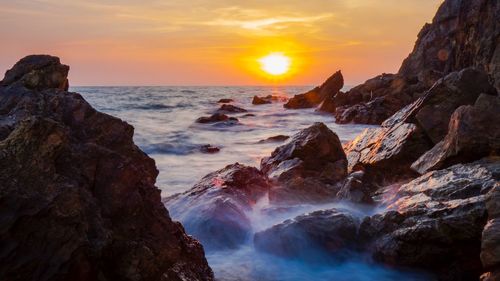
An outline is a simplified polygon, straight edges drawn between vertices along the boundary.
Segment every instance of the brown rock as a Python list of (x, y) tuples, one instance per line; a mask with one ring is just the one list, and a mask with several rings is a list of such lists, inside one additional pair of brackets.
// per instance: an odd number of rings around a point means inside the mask
[[(272, 101), (271, 99), (266, 97), (262, 97), (254, 96), (252, 102), (252, 104), (257, 105), (268, 104), (272, 103)], [(269, 95), (268, 97), (270, 97)]]
[[(79, 94), (66, 92), (60, 89), (66, 78), (44, 79), (52, 76), (50, 69), (55, 71), (55, 78), (67, 67), (55, 63), (59, 59), (50, 59), (52, 65), (41, 68), (26, 66), (26, 62), (43, 61), (48, 58), (27, 57), (15, 66), (4, 80), (9, 86), (0, 87), (0, 123), (10, 125), (0, 142), (0, 233), (0, 280), (187, 280), (213, 280), (213, 274), (207, 263), (202, 246), (184, 232), (183, 226), (172, 220), (160, 199), (160, 191), (154, 185), (158, 172), (153, 161), (132, 142), (133, 127), (117, 118), (96, 111)], [(24, 73), (26, 68), (32, 76), (44, 77), (32, 91), (32, 83), (26, 85), (26, 74), (20, 77), (14, 73)]]
[(307, 93), (296, 95), (287, 102), (284, 107), (289, 109), (310, 108), (315, 107), (322, 103), (326, 98), (334, 96), (341, 90), (344, 84), (343, 76), (339, 70), (330, 77), (320, 86), (315, 88)]
[(233, 105), (227, 104), (223, 104), (217, 111), (216, 113), (220, 113), (222, 114), (227, 113), (225, 114), (236, 113), (241, 113), (246, 112), (248, 111), (244, 109)]
[(230, 117), (224, 114), (220, 113), (215, 113), (213, 114), (214, 115), (201, 117), (196, 120), (196, 123), (200, 123), (204, 124), (209, 123), (225, 122), (232, 123), (237, 123), (238, 121), (238, 119), (234, 117)]

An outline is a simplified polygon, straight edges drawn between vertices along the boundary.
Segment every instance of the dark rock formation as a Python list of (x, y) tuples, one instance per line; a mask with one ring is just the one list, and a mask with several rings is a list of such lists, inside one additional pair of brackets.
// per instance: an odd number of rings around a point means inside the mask
[(362, 171), (357, 171), (350, 174), (345, 180), (342, 186), (338, 192), (336, 196), (340, 199), (348, 200), (352, 202), (359, 203), (365, 203), (370, 204), (374, 202), (371, 196), (372, 188), (370, 184), (365, 183), (364, 174), (366, 174)]
[(232, 99), (226, 98), (222, 98), (224, 99), (221, 99), (217, 102), (220, 103), (230, 103), (235, 101)]
[(255, 168), (242, 165), (235, 163), (220, 170), (207, 175), (189, 191), (167, 198), (165, 202), (173, 217), (180, 220), (188, 232), (201, 241), (205, 247), (219, 249), (236, 247), (248, 239), (251, 231), (250, 222), (245, 212), (250, 210), (257, 200), (262, 197), (268, 192), (270, 185), (265, 175)]
[(58, 58), (45, 56), (31, 56), (22, 60), (8, 71), (0, 89), (0, 122), (2, 130), (0, 143), (0, 280), (213, 280), (213, 275), (205, 259), (202, 246), (184, 232), (182, 225), (171, 220), (160, 199), (160, 192), (154, 185), (158, 172), (153, 161), (132, 142), (133, 127), (117, 118), (96, 111), (79, 94), (66, 92), (68, 67), (60, 64)]
[(271, 201), (326, 201), (331, 200), (338, 190), (337, 185), (341, 181), (347, 176), (347, 160), (338, 136), (322, 123), (315, 123), (314, 125), (301, 131), (292, 137), (288, 143), (275, 149), (269, 157), (262, 159), (261, 164), (261, 170), (278, 183), (281, 187), (273, 188), (270, 192), (269, 197)]
[(481, 249), (481, 237), (488, 215), (485, 203), (488, 192), (494, 188), (498, 188), (500, 165), (499, 159), (486, 159), (470, 164), (459, 164), (446, 169), (428, 173), (402, 186), (394, 193), (387, 196), (395, 199), (389, 207), (393, 211), (366, 218), (360, 226), (360, 236), (363, 241), (371, 244), (370, 248), (376, 260), (391, 265), (422, 268), (436, 272), (442, 280), (476, 280), (483, 271), (479, 257)]
[(284, 107), (289, 109), (310, 108), (315, 107), (322, 103), (326, 99), (334, 96), (341, 90), (344, 84), (343, 76), (339, 70), (330, 77), (320, 86), (315, 88), (307, 93), (296, 95), (287, 102)]
[(454, 164), (471, 162), (482, 158), (489, 155), (498, 155), (500, 152), (500, 97), (483, 94), (477, 100), (474, 106), (467, 105), (459, 107), (452, 116), (449, 125), (448, 133), (444, 139), (423, 155), (410, 167), (421, 174), (431, 170), (445, 168)]
[(276, 135), (263, 140), (261, 140), (257, 143), (263, 143), (278, 142), (282, 142), (287, 140), (291, 137), (284, 135)]
[(209, 144), (205, 145), (204, 145), (200, 147), (200, 151), (204, 153), (216, 153), (220, 151), (220, 148), (215, 146), (213, 146)]
[(228, 114), (233, 113), (239, 113), (246, 112), (248, 111), (244, 109), (233, 105), (227, 104), (223, 104), (217, 111), (216, 113), (220, 113), (224, 114), (224, 113)]
[(254, 96), (252, 102), (253, 106), (254, 105), (271, 104), (272, 103), (271, 96), (263, 97)]
[(216, 113), (212, 115), (207, 117), (201, 117), (196, 120), (197, 123), (203, 123), (201, 124), (211, 123), (224, 122), (233, 123), (237, 123), (238, 121), (238, 119), (234, 117), (230, 117), (224, 114), (220, 113)]
[(497, 183), (487, 195), (486, 207), (488, 212), (488, 221), (482, 233), (481, 252), (481, 260), (484, 267), (488, 272), (485, 275), (483, 280), (488, 281), (498, 280), (500, 276), (500, 184)]
[(291, 220), (287, 220), (261, 232), (256, 233), (254, 237), (254, 244), (258, 250), (268, 252), (279, 256), (300, 258), (309, 261), (324, 261), (326, 257), (342, 258), (348, 251), (356, 248), (357, 243), (356, 239), (359, 222), (358, 219), (347, 213), (334, 209), (313, 212), (299, 216)]

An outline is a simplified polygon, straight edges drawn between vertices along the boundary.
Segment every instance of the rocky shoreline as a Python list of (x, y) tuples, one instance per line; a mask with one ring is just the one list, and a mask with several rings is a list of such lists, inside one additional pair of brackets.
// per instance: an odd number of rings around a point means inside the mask
[[(410, 268), (430, 272), (440, 280), (500, 280), (500, 73), (500, 2), (491, 0), (454, 1), (445, 0), (431, 24), (427, 24), (420, 33), (414, 49), (397, 74), (382, 74), (346, 92), (341, 91), (344, 81), (340, 71), (332, 75), (323, 85), (286, 101), (284, 108), (312, 108), (333, 114), (339, 123), (381, 124), (378, 128), (368, 129), (349, 143), (342, 144), (338, 136), (323, 123), (316, 123), (292, 136), (277, 136), (269, 140), (287, 141), (262, 160), (259, 169), (235, 163), (209, 174), (188, 191), (162, 199), (155, 183), (158, 173), (154, 161), (138, 148), (132, 140), (134, 128), (122, 120), (96, 111), (77, 93), (68, 92), (68, 68), (56, 57), (40, 55), (23, 58), (7, 72), (0, 86), (0, 280), (215, 280), (205, 257), (205, 249), (232, 249), (250, 240), (257, 250), (272, 255), (312, 262), (318, 251), (324, 257), (341, 260), (352, 253), (363, 253), (375, 262), (397, 268)], [(333, 202), (352, 202), (373, 207), (377, 212), (360, 217), (349, 210), (333, 208), (304, 213), (254, 233), (249, 214), (262, 199), (267, 203), (266, 213), (271, 216), (303, 204), (321, 204)], [(220, 108), (211, 116), (198, 119), (201, 124), (222, 122), (238, 126), (238, 119), (225, 115), (247, 111), (229, 104), (231, 99), (224, 99)], [(254, 105), (285, 101), (269, 96), (254, 98)]]

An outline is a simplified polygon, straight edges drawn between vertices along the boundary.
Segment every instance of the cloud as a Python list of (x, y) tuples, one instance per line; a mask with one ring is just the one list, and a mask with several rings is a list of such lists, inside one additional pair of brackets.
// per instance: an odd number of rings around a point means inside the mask
[(262, 30), (270, 27), (277, 26), (281, 26), (289, 24), (302, 23), (311, 23), (323, 20), (329, 18), (333, 16), (332, 14), (321, 14), (323, 15), (304, 17), (297, 16), (295, 17), (286, 16), (278, 17), (273, 17), (250, 20), (221, 19), (209, 21), (201, 23), (205, 25), (218, 26), (239, 27), (244, 29), (255, 30)]

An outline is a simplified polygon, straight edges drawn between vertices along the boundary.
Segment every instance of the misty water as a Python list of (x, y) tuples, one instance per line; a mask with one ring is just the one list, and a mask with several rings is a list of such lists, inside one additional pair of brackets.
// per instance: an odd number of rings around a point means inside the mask
[[(311, 87), (74, 87), (69, 90), (81, 93), (88, 102), (101, 111), (123, 119), (135, 127), (134, 140), (139, 147), (155, 160), (160, 173), (157, 180), (157, 186), (161, 189), (163, 197), (188, 190), (205, 175), (236, 162), (252, 166), (259, 167), (260, 159), (270, 154), (281, 143), (258, 143), (259, 141), (275, 135), (291, 135), (317, 122), (322, 122), (339, 135), (342, 142), (351, 140), (369, 126), (361, 125), (335, 125), (332, 115), (317, 113), (314, 109), (296, 110), (285, 110), (281, 102), (256, 106), (251, 104), (253, 95), (264, 96), (269, 94), (290, 97)], [(281, 280), (285, 281), (300, 280), (428, 280), (432, 278), (422, 273), (391, 269), (374, 263), (361, 254), (352, 254), (346, 259), (333, 259), (321, 256), (316, 257), (313, 262), (282, 258), (256, 251), (251, 238), (245, 244), (235, 250), (207, 250), (206, 255), (209, 263), (215, 273), (217, 280)], [(361, 218), (382, 210), (344, 203), (333, 203), (326, 205), (299, 205), (282, 212), (277, 215), (264, 211), (270, 206), (263, 197), (248, 215), (252, 223), (253, 231), (259, 231), (304, 213), (336, 207), (345, 210)], [(241, 124), (233, 126), (218, 124), (198, 124), (194, 122), (198, 117), (209, 115), (219, 108), (218, 100), (223, 98), (235, 99), (233, 105), (245, 108), (249, 112), (232, 115), (239, 119)], [(200, 147), (207, 144), (221, 148), (220, 153), (206, 154), (201, 152)], [(184, 223), (183, 218), (172, 217)], [(251, 113), (256, 116), (244, 116)]]

